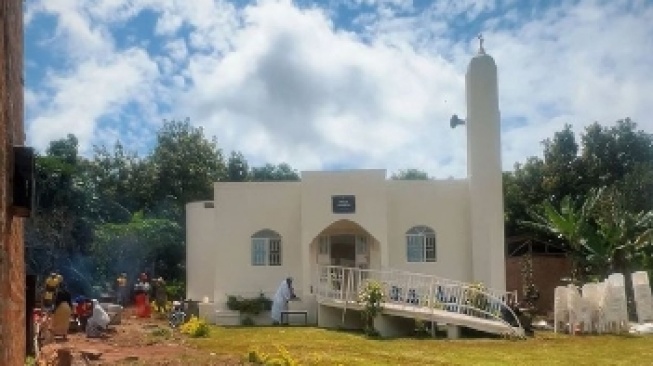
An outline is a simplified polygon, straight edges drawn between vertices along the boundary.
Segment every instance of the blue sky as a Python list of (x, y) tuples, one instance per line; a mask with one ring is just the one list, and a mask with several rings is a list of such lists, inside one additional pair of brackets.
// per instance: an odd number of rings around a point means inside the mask
[(241, 150), (252, 164), (288, 162), (297, 169), (362, 168), (420, 168), (439, 178), (465, 176), (466, 145), (464, 128), (450, 129), (447, 122), (453, 113), (464, 116), (464, 71), (477, 46), (476, 35), (483, 32), (486, 49), (496, 60), (499, 68), (504, 168), (510, 169), (514, 163), (541, 152), (540, 142), (571, 122), (578, 133), (595, 120), (606, 124), (630, 116), (645, 130), (653, 133), (653, 123), (648, 112), (653, 96), (653, 6), (651, 1), (577, 1), (447, 0), (438, 1), (364, 0), (226, 2), (207, 0), (27, 0), (25, 7), (26, 35), (26, 116), (29, 143), (41, 150), (52, 140), (73, 132), (80, 140), (81, 152), (90, 156), (93, 145), (112, 145), (118, 138), (130, 149), (146, 155), (152, 147), (156, 131), (164, 119), (189, 119), (219, 141), (224, 151)]

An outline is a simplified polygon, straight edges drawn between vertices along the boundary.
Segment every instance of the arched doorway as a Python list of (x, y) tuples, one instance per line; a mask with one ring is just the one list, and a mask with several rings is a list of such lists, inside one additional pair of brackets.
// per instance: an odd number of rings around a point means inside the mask
[(324, 229), (316, 236), (311, 244), (311, 256), (313, 268), (319, 265), (328, 265), (348, 267), (353, 267), (363, 269), (378, 268), (380, 265), (380, 254), (378, 241), (366, 230), (354, 221), (343, 219), (332, 223)]

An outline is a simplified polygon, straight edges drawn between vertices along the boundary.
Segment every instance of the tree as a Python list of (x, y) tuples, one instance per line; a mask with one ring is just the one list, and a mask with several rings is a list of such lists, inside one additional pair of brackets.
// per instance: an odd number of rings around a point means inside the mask
[(249, 167), (246, 159), (242, 153), (236, 151), (232, 151), (227, 164), (227, 180), (231, 182), (243, 182), (249, 180)]
[(411, 169), (400, 170), (399, 172), (392, 174), (391, 179), (396, 180), (431, 180), (427, 172), (418, 169), (410, 168)]
[(637, 129), (637, 124), (627, 118), (619, 121), (613, 127), (603, 127), (596, 123), (588, 126), (583, 137), (583, 152), (580, 158), (584, 179), (584, 186), (600, 185), (620, 188), (625, 194), (626, 206), (628, 210), (635, 211), (646, 210), (653, 206), (653, 135)]
[(282, 163), (278, 165), (267, 164), (262, 167), (256, 167), (252, 168), (251, 173), (251, 177), (252, 181), (299, 181), (300, 177), (297, 171), (293, 169), (286, 163)]
[(102, 223), (111, 222), (129, 222), (133, 213), (142, 207), (143, 201), (139, 194), (139, 190), (145, 188), (151, 190), (151, 183), (148, 188), (147, 182), (136, 182), (137, 167), (141, 164), (137, 154), (127, 152), (118, 140), (110, 152), (105, 146), (95, 146), (93, 160), (88, 163), (87, 173), (90, 184), (89, 189), (93, 191), (94, 207), (96, 207), (98, 220)]
[[(213, 183), (217, 181), (222, 181), (227, 176), (222, 151), (218, 148), (216, 139), (206, 140), (202, 127), (194, 127), (187, 118), (183, 121), (165, 121), (157, 136), (157, 144), (150, 159), (154, 181), (151, 208), (167, 199), (173, 200), (179, 209), (183, 209), (185, 204), (192, 201), (212, 199)], [(179, 217), (180, 222), (183, 217)]]
[(586, 191), (580, 188), (581, 176), (579, 166), (578, 155), (579, 147), (576, 141), (575, 135), (571, 129), (571, 125), (567, 124), (562, 131), (555, 133), (553, 138), (543, 141), (544, 149), (544, 156), (542, 189), (543, 189), (547, 197), (557, 204), (565, 195), (577, 196)]
[(52, 141), (44, 154), (36, 156), (36, 204), (33, 215), (25, 223), (25, 259), (27, 272), (40, 276), (52, 271), (58, 271), (64, 275), (72, 291), (87, 291), (90, 286), (88, 277), (85, 273), (91, 269), (85, 267), (84, 256), (88, 254), (94, 222), (93, 193), (88, 188), (87, 161), (78, 155), (78, 143), (75, 135), (69, 135), (63, 139)]
[(588, 238), (590, 255), (596, 255), (599, 259), (596, 263), (596, 271), (606, 276), (610, 270), (624, 274), (629, 273), (632, 266), (636, 264), (636, 258), (646, 249), (652, 245), (653, 233), (653, 210), (637, 212), (629, 211), (623, 193), (613, 188), (605, 192), (594, 216), (596, 225), (596, 234)]
[(525, 228), (520, 224), (520, 220), (529, 217), (528, 211), (535, 205), (540, 203), (547, 199), (548, 196), (544, 190), (545, 168), (544, 161), (536, 157), (531, 157), (523, 164), (515, 164), (514, 172), (507, 172), (503, 174), (504, 190), (504, 209), (506, 225), (505, 231), (507, 236), (518, 235), (523, 232)]
[(627, 118), (610, 127), (603, 127), (596, 122), (586, 128), (578, 143), (569, 124), (563, 130), (554, 134), (553, 138), (543, 141), (544, 151), (544, 160), (533, 156), (522, 165), (516, 164), (514, 171), (504, 174), (504, 187), (506, 214), (506, 235), (531, 235), (532, 227), (520, 225), (520, 221), (528, 217), (528, 208), (536, 206), (545, 200), (550, 200), (554, 205), (558, 205), (564, 196), (580, 197), (586, 195), (590, 189), (603, 186), (611, 188), (615, 187), (623, 192), (627, 210), (634, 212), (644, 211), (653, 207), (653, 135), (637, 129), (637, 124)]
[(139, 273), (146, 271), (158, 276), (168, 279), (177, 279), (183, 276), (182, 258), (184, 257), (183, 230), (180, 225), (173, 221), (165, 219), (147, 219), (141, 212), (134, 214), (130, 222), (122, 224), (106, 224), (98, 226), (93, 246), (93, 250), (98, 272), (98, 277), (105, 280), (109, 280), (118, 273), (125, 272), (134, 277)]

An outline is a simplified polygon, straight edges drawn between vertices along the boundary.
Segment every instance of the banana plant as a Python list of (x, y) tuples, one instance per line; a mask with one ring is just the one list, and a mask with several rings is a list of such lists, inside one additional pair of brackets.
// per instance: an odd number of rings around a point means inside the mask
[(596, 219), (597, 229), (591, 244), (587, 246), (590, 255), (594, 255), (603, 258), (606, 269), (621, 272), (627, 272), (627, 266), (639, 253), (648, 252), (652, 245), (653, 235), (653, 211), (648, 211), (636, 213), (630, 212), (624, 208), (622, 195), (615, 192), (609, 196), (607, 209), (598, 213)]
[(559, 209), (553, 206), (550, 201), (544, 201), (541, 206), (542, 212), (531, 209), (528, 212), (534, 221), (521, 221), (523, 225), (528, 226), (536, 230), (553, 235), (567, 244), (572, 261), (572, 280), (575, 281), (579, 275), (578, 270), (580, 263), (584, 258), (588, 247), (593, 240), (593, 233), (595, 229), (593, 222), (593, 215), (595, 207), (603, 195), (604, 188), (590, 190), (586, 198), (579, 204), (575, 202), (570, 196), (566, 196), (561, 200)]

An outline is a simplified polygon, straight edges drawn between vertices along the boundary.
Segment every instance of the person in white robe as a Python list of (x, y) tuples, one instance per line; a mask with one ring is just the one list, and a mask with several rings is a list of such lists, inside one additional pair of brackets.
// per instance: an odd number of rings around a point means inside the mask
[(93, 307), (93, 311), (92, 316), (88, 319), (86, 327), (86, 336), (92, 338), (97, 337), (101, 337), (110, 322), (110, 318), (106, 311), (104, 310), (96, 299), (92, 300)]
[(271, 317), (275, 325), (281, 323), (281, 313), (288, 310), (288, 302), (292, 299), (296, 298), (292, 284), (293, 279), (290, 276), (282, 281), (280, 285), (277, 290), (273, 300), (271, 311)]

